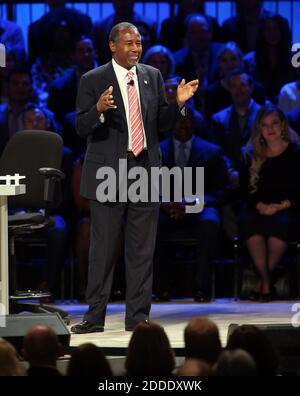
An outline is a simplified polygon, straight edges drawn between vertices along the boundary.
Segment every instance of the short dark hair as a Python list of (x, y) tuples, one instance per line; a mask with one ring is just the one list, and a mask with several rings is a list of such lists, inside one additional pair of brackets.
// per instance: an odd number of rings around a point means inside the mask
[(236, 76), (245, 75), (247, 76), (247, 78), (249, 85), (253, 85), (254, 81), (253, 82), (253, 77), (242, 69), (235, 69), (228, 75), (227, 80), (227, 84), (230, 85), (231, 79)]
[(138, 28), (134, 25), (132, 23), (126, 22), (122, 22), (117, 24), (111, 29), (109, 36), (109, 41), (115, 42), (118, 41), (120, 31), (125, 30), (129, 30), (133, 29), (138, 31)]

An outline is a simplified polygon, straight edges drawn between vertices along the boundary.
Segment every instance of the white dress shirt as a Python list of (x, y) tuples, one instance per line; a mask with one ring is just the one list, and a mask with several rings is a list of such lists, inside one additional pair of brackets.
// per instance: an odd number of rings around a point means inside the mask
[[(112, 63), (117, 79), (119, 85), (123, 100), (125, 110), (128, 129), (128, 145), (127, 150), (131, 152), (131, 130), (129, 110), (128, 90), (127, 86), (127, 82), (128, 78), (127, 76), (128, 70), (120, 65), (112, 58)], [(133, 73), (134, 84), (137, 90), (138, 97), (141, 114), (142, 115), (140, 98), (138, 80), (136, 72), (136, 65), (130, 69)], [(147, 149), (147, 145), (145, 132), (144, 128), (143, 119), (142, 120), (142, 124), (144, 139), (144, 149)]]

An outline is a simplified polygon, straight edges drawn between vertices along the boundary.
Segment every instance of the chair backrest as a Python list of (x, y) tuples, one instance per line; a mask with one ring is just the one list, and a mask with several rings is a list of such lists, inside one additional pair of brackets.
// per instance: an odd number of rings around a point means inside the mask
[(61, 169), (61, 165), (63, 150), (63, 143), (62, 139), (57, 133), (53, 132), (37, 130), (28, 130), (18, 132), (10, 139), (5, 148), (0, 159), (0, 175), (14, 175), (16, 172), (27, 177), (22, 183), (26, 184), (26, 194), (9, 198), (9, 208), (18, 208), (35, 209), (44, 207), (45, 203), (44, 198), (44, 176), (38, 173), (39, 168), (46, 167)]

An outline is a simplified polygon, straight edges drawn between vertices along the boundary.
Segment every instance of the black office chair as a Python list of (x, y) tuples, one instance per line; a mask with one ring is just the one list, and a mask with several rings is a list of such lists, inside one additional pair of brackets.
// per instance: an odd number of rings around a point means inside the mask
[[(27, 131), (20, 131), (12, 137), (5, 148), (0, 159), (0, 174), (9, 175), (13, 175), (17, 173), (26, 177), (23, 183), (26, 185), (26, 193), (15, 197), (10, 197), (8, 201), (9, 210), (16, 209), (16, 213), (8, 216), (10, 268), (10, 313), (17, 313), (25, 311), (38, 313), (53, 312), (58, 312), (67, 321), (67, 312), (48, 306), (42, 303), (43, 298), (49, 297), (49, 294), (28, 291), (22, 292), (17, 290), (16, 273), (15, 240), (20, 235), (35, 232), (37, 229), (46, 228), (54, 224), (49, 211), (58, 204), (60, 199), (60, 187), (64, 174), (60, 171), (63, 149), (63, 142), (60, 136), (54, 132), (42, 131)], [(38, 299), (39, 303), (25, 302), (29, 299)], [(25, 210), (21, 213), (19, 209)]]

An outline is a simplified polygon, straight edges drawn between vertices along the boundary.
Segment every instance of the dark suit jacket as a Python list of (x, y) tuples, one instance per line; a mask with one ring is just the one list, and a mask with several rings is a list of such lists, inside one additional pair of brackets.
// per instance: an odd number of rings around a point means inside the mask
[(0, 157), (9, 139), (8, 124), (8, 107), (7, 103), (4, 103), (0, 105)]
[(78, 82), (76, 70), (72, 70), (64, 76), (57, 79), (53, 81), (50, 87), (48, 101), (47, 103), (49, 108), (53, 111), (57, 119), (61, 124), (64, 120), (66, 114), (72, 111), (75, 111), (77, 90), (78, 88)]
[(222, 147), (223, 150), (229, 165), (234, 167), (239, 166), (241, 158), (241, 147), (246, 144), (250, 137), (252, 126), (257, 113), (261, 106), (254, 101), (249, 111), (247, 125), (241, 133), (240, 132), (237, 115), (232, 105), (221, 111), (213, 115), (211, 121), (211, 135), (216, 144)]
[[(189, 159), (187, 165), (189, 167), (204, 167), (204, 198), (206, 206), (216, 206), (224, 201), (228, 190), (227, 168), (222, 153), (222, 149), (216, 145), (198, 137), (194, 136)], [(174, 144), (173, 138), (169, 138), (161, 142), (162, 161), (162, 165), (172, 169), (176, 165), (175, 161)]]
[[(220, 81), (217, 81), (206, 88), (204, 92), (205, 114), (206, 120), (210, 123), (210, 118), (213, 114), (218, 112), (224, 109), (232, 104), (232, 98), (229, 91), (226, 90), (222, 85)], [(261, 84), (254, 81), (253, 84), (253, 91), (252, 96), (255, 101), (263, 106), (266, 100), (264, 88)]]
[[(79, 135), (88, 138), (88, 144), (83, 169), (81, 183), (81, 195), (89, 199), (96, 199), (96, 189), (99, 183), (96, 179), (96, 173), (99, 167), (108, 166), (116, 170), (118, 175), (119, 159), (126, 158), (128, 142), (128, 130), (125, 111), (120, 89), (111, 61), (83, 75), (81, 79), (77, 99), (77, 111), (76, 128)], [(160, 166), (161, 158), (159, 147), (159, 131), (169, 130), (180, 116), (180, 112), (176, 101), (168, 105), (165, 98), (163, 79), (159, 71), (149, 65), (137, 64), (137, 72), (143, 121), (147, 142), (147, 147), (150, 166)], [(106, 111), (104, 124), (100, 122), (96, 104), (100, 96), (111, 84), (113, 88), (113, 96), (118, 109)]]

